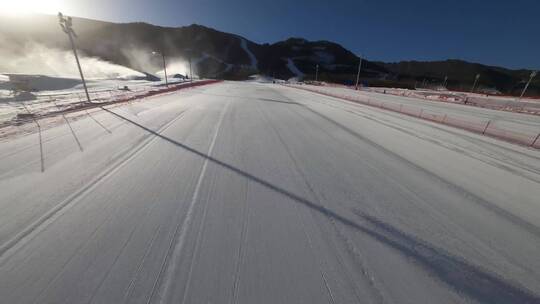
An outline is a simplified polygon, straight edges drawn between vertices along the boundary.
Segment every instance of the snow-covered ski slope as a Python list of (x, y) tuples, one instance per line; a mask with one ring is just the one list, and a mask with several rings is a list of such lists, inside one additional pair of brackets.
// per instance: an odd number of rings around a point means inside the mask
[(346, 87), (332, 86), (300, 85), (294, 83), (294, 87), (350, 101), (397, 112), (427, 120), (460, 128), (527, 146), (540, 148), (540, 115), (534, 115), (482, 108), (410, 97), (391, 95), (377, 92), (363, 91), (357, 91)]
[(404, 115), (278, 85), (226, 82), (177, 92), (92, 112), (91, 116), (64, 124), (0, 143), (0, 294), (2, 303), (419, 303), (540, 303), (540, 156), (538, 151)]

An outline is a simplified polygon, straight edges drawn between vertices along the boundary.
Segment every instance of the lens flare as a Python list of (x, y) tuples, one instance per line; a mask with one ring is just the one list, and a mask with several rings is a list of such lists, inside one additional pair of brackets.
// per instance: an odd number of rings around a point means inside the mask
[(16, 16), (22, 15), (43, 13), (41, 14), (55, 14), (65, 8), (65, 0), (0, 0), (0, 14)]

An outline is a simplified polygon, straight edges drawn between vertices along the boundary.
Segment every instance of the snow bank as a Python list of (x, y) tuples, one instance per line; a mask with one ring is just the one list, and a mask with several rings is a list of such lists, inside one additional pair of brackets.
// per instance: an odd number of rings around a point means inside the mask
[(9, 82), (0, 82), (0, 89), (4, 89), (9, 90), (13, 89), (17, 84), (23, 88), (29, 91), (58, 90), (63, 90), (73, 88), (81, 83), (80, 79), (73, 78), (53, 77), (41, 75), (12, 74), (11, 74), (9, 74)]

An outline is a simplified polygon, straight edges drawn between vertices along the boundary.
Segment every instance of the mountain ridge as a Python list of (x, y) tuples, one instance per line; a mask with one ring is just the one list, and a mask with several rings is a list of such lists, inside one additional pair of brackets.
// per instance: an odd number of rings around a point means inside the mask
[[(163, 52), (171, 59), (180, 58), (186, 61), (192, 60), (195, 64), (196, 73), (203, 77), (239, 80), (244, 79), (253, 74), (263, 74), (285, 79), (297, 76), (299, 70), (305, 79), (314, 79), (318, 65), (318, 80), (348, 84), (355, 80), (359, 60), (358, 56), (338, 43), (326, 40), (310, 41), (301, 37), (293, 37), (272, 43), (257, 43), (240, 35), (225, 32), (199, 24), (177, 27), (166, 27), (143, 22), (116, 23), (77, 17), (73, 19), (74, 28), (78, 35), (77, 44), (82, 53), (141, 71), (153, 73), (160, 68), (149, 55), (154, 49)], [(414, 88), (419, 86), (432, 87), (440, 86), (448, 75), (448, 86), (453, 89), (468, 90), (472, 84), (476, 74), (480, 74), (480, 88), (486, 88), (507, 94), (517, 94), (528, 79), (531, 70), (523, 69), (516, 70), (453, 59), (441, 61), (411, 61), (389, 62), (374, 61), (363, 59), (361, 82), (367, 85)], [(68, 41), (58, 26), (56, 16), (40, 15), (31, 20), (3, 18), (0, 22), (0, 35), (11, 47), (31, 42), (40, 43), (52, 48), (69, 49)], [(540, 77), (536, 77), (529, 88), (530, 93), (536, 95), (540, 94)]]

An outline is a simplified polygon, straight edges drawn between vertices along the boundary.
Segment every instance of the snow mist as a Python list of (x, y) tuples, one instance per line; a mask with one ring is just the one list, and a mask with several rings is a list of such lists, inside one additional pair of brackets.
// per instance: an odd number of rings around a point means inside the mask
[[(50, 48), (38, 43), (30, 42), (19, 48), (0, 48), (0, 73), (32, 74), (72, 78), (78, 78), (79, 74), (72, 51)], [(79, 54), (79, 57), (85, 77), (89, 79), (103, 79), (128, 78), (144, 76), (144, 74), (123, 66), (114, 64), (94, 57), (89, 57)]]

